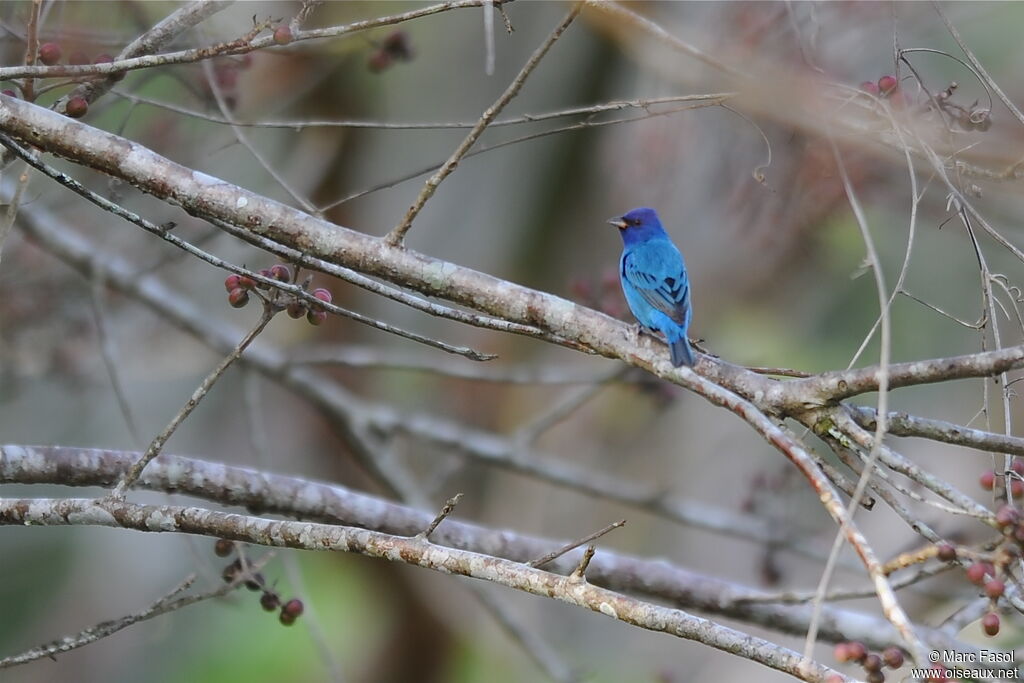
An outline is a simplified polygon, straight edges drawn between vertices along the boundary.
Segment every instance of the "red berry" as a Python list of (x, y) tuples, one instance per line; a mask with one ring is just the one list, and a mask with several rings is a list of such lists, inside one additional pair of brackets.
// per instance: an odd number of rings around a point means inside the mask
[(275, 264), (270, 269), (271, 277), (282, 282), (290, 282), (292, 278), (292, 273), (290, 268), (283, 264)]
[(310, 309), (306, 316), (308, 322), (317, 327), (327, 320), (327, 312), (318, 310), (316, 311)]
[(293, 41), (293, 35), (291, 30), (287, 25), (277, 26), (273, 34), (274, 42), (279, 45), (286, 45)]
[(841, 663), (844, 663), (852, 660), (852, 653), (850, 649), (850, 643), (846, 642), (840, 642), (835, 645), (834, 652), (835, 660)]
[(251, 290), (257, 288), (257, 282), (249, 276), (243, 275), (239, 279), (239, 287), (246, 290)]
[(982, 626), (985, 633), (989, 636), (994, 636), (998, 634), (1000, 629), (1000, 619), (998, 615), (994, 613), (988, 613), (982, 620)]
[(225, 557), (231, 554), (234, 548), (233, 542), (227, 539), (221, 538), (216, 540), (215, 545), (215, 554), (219, 557)]
[(294, 319), (298, 319), (302, 317), (306, 314), (307, 310), (305, 303), (301, 301), (294, 301), (286, 306), (286, 311), (289, 316)]
[(290, 626), (295, 623), (296, 618), (285, 613), (281, 612), (279, 616), (279, 620), (282, 625)]
[(328, 303), (332, 303), (332, 295), (330, 291), (326, 289), (322, 288), (316, 288), (312, 293), (313, 297), (317, 299)]
[(904, 654), (900, 648), (893, 646), (883, 650), (882, 657), (888, 667), (895, 669), (900, 668), (904, 662)]
[(845, 683), (846, 679), (842, 675), (838, 674), (831, 674), (825, 679), (825, 683)]
[(1005, 585), (1003, 581), (998, 579), (990, 579), (985, 585), (984, 589), (987, 596), (993, 600), (997, 599), (1003, 595), (1005, 590)]
[(866, 671), (871, 672), (880, 671), (883, 665), (881, 657), (875, 653), (867, 655), (862, 664), (863, 667)]
[(16, 94), (14, 90), (10, 89), (5, 89), (1, 91), (0, 92), (3, 94), (10, 97), (16, 97)]
[(279, 598), (275, 593), (267, 591), (263, 593), (260, 599), (260, 604), (265, 611), (272, 611), (276, 610), (280, 603)]
[(862, 643), (857, 641), (852, 641), (847, 644), (850, 650), (850, 661), (860, 662), (864, 661), (868, 653), (866, 646)]
[(947, 543), (942, 543), (937, 548), (937, 556), (939, 560), (946, 562), (951, 562), (956, 560), (957, 554), (955, 547)]
[(301, 615), (305, 609), (302, 601), (296, 598), (293, 598), (285, 603), (281, 608), (282, 614), (288, 614), (293, 617), (297, 617)]
[(62, 54), (61, 48), (57, 43), (47, 42), (40, 46), (38, 53), (39, 61), (45, 65), (55, 65), (60, 61)]
[(1020, 513), (1013, 505), (1004, 505), (1000, 507), (995, 516), (996, 521), (999, 526), (1004, 528), (1015, 525), (1020, 521)]
[(968, 567), (967, 574), (968, 579), (973, 583), (980, 585), (984, 580), (987, 572), (986, 563), (982, 562), (975, 562)]
[(245, 306), (249, 300), (249, 293), (244, 289), (239, 288), (231, 291), (228, 295), (229, 304), (235, 308), (240, 308)]
[(873, 95), (879, 95), (879, 88), (877, 84), (873, 82), (869, 81), (865, 81), (860, 84), (860, 89)]
[(989, 470), (982, 473), (979, 479), (979, 483), (983, 489), (991, 491), (994, 487), (995, 483), (995, 475), (994, 471)]
[(1010, 492), (1012, 498), (1019, 498), (1024, 496), (1024, 482), (1019, 479), (1013, 479), (1010, 484)]
[(898, 83), (897, 79), (894, 76), (888, 75), (880, 77), (877, 84), (880, 94), (883, 96), (888, 96), (897, 89)]
[(224, 284), (226, 291), (230, 292), (231, 290), (239, 288), (241, 279), (239, 275), (235, 274), (231, 274), (225, 278)]
[(69, 117), (79, 119), (87, 113), (89, 105), (86, 99), (79, 97), (73, 97), (67, 101), (65, 108), (65, 114)]
[(1018, 459), (1014, 459), (1011, 464), (1011, 470), (1017, 474), (1024, 475), (1024, 460)]

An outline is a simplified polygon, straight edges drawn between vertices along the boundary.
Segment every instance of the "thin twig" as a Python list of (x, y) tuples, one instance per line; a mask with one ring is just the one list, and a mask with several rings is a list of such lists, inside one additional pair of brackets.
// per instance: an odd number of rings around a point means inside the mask
[(599, 538), (613, 530), (621, 527), (626, 524), (626, 520), (624, 519), (608, 525), (601, 529), (586, 536), (571, 542), (541, 557), (526, 563), (529, 567), (541, 567), (577, 548)]
[(264, 309), (258, 322), (235, 347), (202, 382), (171, 421), (153, 440), (143, 455), (125, 474), (108, 496), (110, 503), (123, 500), (128, 490), (141, 474), (147, 464), (159, 455), (167, 441), (184, 420), (189, 416), (223, 374), (241, 355), (253, 340), (259, 335), (274, 316), (275, 310), (268, 305)]
[(402, 243), (413, 222), (425, 204), (433, 195), (440, 184), (448, 177), (491, 122), (518, 93), (524, 83), (551, 47), (560, 37), (578, 15), (583, 3), (574, 3), (569, 12), (531, 56), (509, 86), (495, 102), (484, 111), (477, 123), (438, 171), (428, 179), (418, 196), (403, 218), (384, 239), (388, 244), (396, 246)]
[(425, 540), (429, 540), (430, 536), (436, 529), (453, 511), (463, 496), (463, 493), (459, 493), (448, 499), (440, 511), (421, 534), (418, 536)]
[(562, 576), (500, 558), (437, 545), (415, 537), (405, 538), (353, 527), (278, 520), (185, 507), (140, 505), (118, 501), (102, 504), (90, 499), (0, 499), (0, 524), (87, 525), (134, 529), (146, 532), (194, 533), (270, 546), (353, 553), (412, 565), (444, 573), (468, 576), (581, 607), (637, 627), (695, 641), (807, 680), (825, 680), (829, 675), (848, 682), (844, 675), (774, 643), (679, 610), (656, 605), (575, 578)]
[(596, 552), (596, 547), (593, 545), (589, 545), (584, 552), (579, 562), (576, 567), (570, 575), (570, 578), (579, 581), (585, 580), (585, 573)]

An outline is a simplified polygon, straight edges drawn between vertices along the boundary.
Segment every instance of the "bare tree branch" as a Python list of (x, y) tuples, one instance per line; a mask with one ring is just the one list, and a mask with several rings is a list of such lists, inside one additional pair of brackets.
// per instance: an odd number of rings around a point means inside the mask
[(850, 681), (846, 676), (776, 644), (675, 609), (663, 607), (605, 589), (573, 577), (565, 577), (500, 558), (437, 545), (417, 537), (400, 537), (357, 528), (310, 523), (272, 520), (185, 507), (138, 505), (115, 501), (100, 502), (84, 499), (0, 499), (0, 524), (84, 525), (134, 529), (138, 531), (194, 533), (276, 547), (347, 552), (414, 565), (445, 573), (468, 576), (561, 601), (596, 612), (634, 626), (693, 640), (806, 680), (821, 683), (829, 676), (838, 676), (840, 681)]

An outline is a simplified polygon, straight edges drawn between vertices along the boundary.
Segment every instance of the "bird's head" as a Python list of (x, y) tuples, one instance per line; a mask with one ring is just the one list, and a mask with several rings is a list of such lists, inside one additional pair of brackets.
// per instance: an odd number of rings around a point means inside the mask
[(647, 207), (642, 207), (631, 210), (620, 217), (609, 219), (608, 223), (618, 227), (625, 243), (632, 243), (666, 235), (655, 210)]

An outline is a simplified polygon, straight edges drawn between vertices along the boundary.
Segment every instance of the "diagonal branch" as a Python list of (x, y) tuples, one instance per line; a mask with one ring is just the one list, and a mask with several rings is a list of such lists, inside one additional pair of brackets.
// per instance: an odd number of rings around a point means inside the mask
[(426, 182), (418, 196), (401, 221), (385, 238), (387, 244), (396, 246), (402, 243), (413, 222), (425, 204), (433, 195), (438, 187), (454, 170), (462, 158), (466, 154), (488, 126), (517, 94), (527, 79), (552, 46), (560, 37), (578, 15), (582, 7), (582, 3), (575, 3), (567, 14), (532, 55), (500, 97), (489, 107), (483, 113), (478, 121), (444, 164)]

